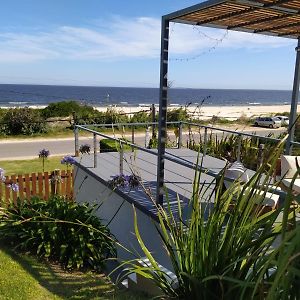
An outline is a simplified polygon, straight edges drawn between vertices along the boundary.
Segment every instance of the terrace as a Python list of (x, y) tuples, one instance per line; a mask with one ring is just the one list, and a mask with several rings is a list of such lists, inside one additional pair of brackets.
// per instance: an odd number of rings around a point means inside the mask
[[(170, 268), (164, 251), (160, 246), (158, 234), (154, 225), (157, 221), (157, 208), (155, 200), (157, 193), (156, 177), (158, 151), (134, 143), (136, 138), (134, 132), (134, 126), (145, 126), (146, 136), (150, 125), (156, 127), (157, 123), (118, 124), (77, 125), (75, 131), (75, 152), (79, 153), (80, 131), (86, 131), (93, 135), (93, 150), (91, 154), (85, 154), (78, 158), (75, 170), (74, 194), (77, 201), (90, 201), (90, 203), (101, 203), (101, 207), (97, 212), (98, 216), (109, 225), (110, 229), (120, 242), (127, 247), (135, 250), (139, 248), (135, 237), (132, 233), (134, 229), (133, 205), (136, 210), (139, 224), (146, 242), (150, 244), (159, 262), (165, 267)], [(271, 143), (278, 144), (280, 139), (265, 137), (253, 134), (221, 129), (192, 123), (178, 122), (168, 124), (172, 129), (177, 128), (179, 135), (171, 140), (173, 147), (167, 148), (164, 156), (165, 162), (165, 195), (168, 195), (168, 200), (162, 205), (166, 208), (169, 204), (175, 216), (178, 209), (178, 199), (180, 199), (183, 212), (183, 218), (187, 220), (190, 212), (189, 201), (193, 194), (193, 182), (196, 170), (201, 172), (200, 183), (203, 187), (201, 194), (201, 204), (207, 214), (214, 201), (214, 193), (215, 185), (226, 164), (225, 160), (207, 155), (209, 138), (218, 139), (232, 136), (236, 136), (235, 151), (237, 160), (241, 160), (241, 149), (244, 139), (256, 139), (260, 143)], [(140, 185), (136, 188), (118, 188), (114, 189), (109, 185), (109, 181), (118, 174), (130, 175), (135, 174), (140, 177)], [(124, 126), (131, 127), (131, 142), (124, 138), (100, 133), (99, 128), (105, 127), (120, 128)], [(100, 139), (108, 139), (114, 141), (119, 151), (109, 152), (102, 152), (99, 146)], [(202, 142), (203, 148), (202, 154), (182, 146), (188, 142), (192, 135), (195, 143)], [(118, 256), (122, 259), (128, 259), (133, 258), (120, 248)], [(283, 195), (284, 192), (272, 188), (272, 181), (269, 187), (273, 194)], [(259, 147), (257, 154), (261, 162), (263, 155), (263, 147)], [(248, 169), (247, 172), (250, 178), (256, 171)], [(294, 147), (299, 147), (300, 143), (293, 142)]]

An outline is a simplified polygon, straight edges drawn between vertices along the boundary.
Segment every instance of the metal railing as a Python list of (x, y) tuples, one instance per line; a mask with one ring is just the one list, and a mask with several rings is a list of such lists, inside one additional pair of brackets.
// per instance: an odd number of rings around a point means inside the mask
[[(124, 169), (123, 160), (124, 162), (124, 145), (131, 146), (132, 151), (137, 150), (156, 156), (158, 156), (157, 151), (139, 145), (135, 143), (135, 126), (142, 126), (147, 128), (150, 126), (156, 126), (158, 122), (149, 122), (145, 123), (130, 123), (108, 124), (99, 124), (75, 125), (74, 131), (75, 137), (75, 155), (79, 156), (79, 129), (93, 134), (93, 165), (96, 169), (98, 165), (97, 157), (98, 149), (97, 137), (99, 137), (112, 140), (116, 142), (120, 145), (119, 158), (119, 166), (120, 174), (122, 174)], [(181, 148), (183, 139), (183, 126), (196, 127), (204, 130), (204, 135), (203, 156), (205, 156), (207, 151), (208, 134), (208, 130), (230, 134), (238, 135), (237, 155), (238, 161), (241, 157), (241, 145), (243, 137), (247, 137), (256, 138), (263, 141), (278, 143), (282, 140), (275, 138), (262, 136), (254, 134), (225, 129), (193, 123), (185, 122), (167, 122), (168, 125), (177, 126), (178, 133), (177, 144), (177, 148)], [(185, 167), (204, 172), (208, 175), (218, 179), (220, 173), (204, 168), (183, 159), (177, 156), (166, 153), (163, 158)], [(110, 128), (123, 127), (121, 126), (131, 127), (131, 142), (123, 138), (119, 138), (91, 129), (91, 127), (102, 128)], [(269, 191), (280, 195), (285, 193), (269, 187)], [(260, 155), (260, 159), (262, 159), (263, 148), (264, 148), (262, 143), (259, 148)], [(300, 143), (296, 142), (292, 142), (292, 144), (300, 147)], [(225, 179), (229, 181), (235, 181), (229, 178)]]

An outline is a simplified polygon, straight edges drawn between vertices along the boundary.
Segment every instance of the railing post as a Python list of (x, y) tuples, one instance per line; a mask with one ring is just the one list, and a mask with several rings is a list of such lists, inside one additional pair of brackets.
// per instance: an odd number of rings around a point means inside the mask
[(94, 154), (94, 168), (97, 168), (97, 134), (95, 133), (93, 133), (93, 138)]
[(258, 160), (257, 169), (259, 169), (263, 163), (263, 156), (264, 146), (266, 145), (262, 144), (259, 144), (258, 155)]
[(188, 147), (190, 150), (192, 137), (191, 130), (191, 126), (189, 123), (188, 128)]
[(205, 156), (207, 152), (207, 136), (208, 138), (207, 133), (207, 129), (205, 126), (204, 137), (204, 143), (203, 152), (203, 156)]
[(145, 148), (149, 148), (150, 136), (149, 127), (146, 127), (145, 136)]
[(75, 146), (75, 156), (78, 157), (79, 155), (79, 131), (76, 125), (75, 124), (74, 130)]
[(120, 145), (119, 158), (119, 173), (122, 174), (123, 174), (124, 170), (123, 159), (124, 161), (124, 155), (123, 144), (121, 141)]
[[(132, 126), (132, 134), (131, 141), (133, 145), (135, 142), (135, 128), (133, 124)], [(132, 152), (134, 152), (134, 148), (132, 145)]]
[(155, 119), (156, 113), (155, 104), (152, 104), (151, 108), (152, 120), (152, 139), (155, 139), (156, 137), (156, 131), (155, 133), (156, 128), (155, 123)]
[(240, 162), (241, 160), (241, 151), (242, 135), (240, 134), (238, 134), (238, 141), (237, 156), (237, 161)]
[(179, 123), (178, 134), (178, 149), (180, 149), (182, 145), (182, 132), (183, 126), (182, 122)]

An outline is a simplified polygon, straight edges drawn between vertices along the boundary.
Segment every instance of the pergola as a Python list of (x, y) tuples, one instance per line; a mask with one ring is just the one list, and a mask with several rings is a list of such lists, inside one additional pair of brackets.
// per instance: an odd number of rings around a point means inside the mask
[(157, 203), (162, 205), (164, 192), (164, 162), (166, 139), (166, 133), (168, 86), (168, 59), (169, 37), (169, 23), (173, 22), (200, 26), (204, 26), (244, 32), (296, 39), (298, 40), (298, 45), (296, 48), (296, 59), (293, 88), (291, 104), (289, 128), (289, 135), (286, 144), (286, 153), (290, 155), (291, 151), (295, 128), (294, 126), (297, 115), (297, 107), (299, 95), (300, 69), (300, 0), (261, 0), (257, 1), (237, 0), (210, 0), (169, 14), (162, 17), (161, 40), (160, 82), (159, 119), (158, 148), (157, 179)]

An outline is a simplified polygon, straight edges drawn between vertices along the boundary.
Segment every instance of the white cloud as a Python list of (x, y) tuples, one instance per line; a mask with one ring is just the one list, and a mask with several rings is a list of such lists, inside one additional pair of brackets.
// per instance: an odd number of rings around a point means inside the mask
[[(142, 58), (154, 58), (159, 57), (160, 49), (160, 20), (158, 19), (144, 17), (133, 19), (124, 19), (120, 17), (114, 17), (109, 21), (91, 28), (85, 27), (64, 26), (48, 32), (36, 32), (28, 34), (16, 32), (0, 32), (0, 62), (29, 62), (43, 60), (52, 60), (56, 59), (73, 60), (117, 60), (133, 58), (137, 59)], [(242, 33), (240, 32), (230, 32), (222, 42), (218, 43), (215, 39), (220, 39), (224, 35), (224, 31), (201, 27), (196, 29), (190, 26), (176, 24), (171, 26), (170, 51), (171, 55), (182, 55), (184, 56), (195, 55), (200, 52), (209, 49), (217, 44), (217, 47), (228, 48), (245, 48), (258, 50), (262, 50), (271, 47), (284, 47), (290, 45), (294, 45), (294, 41), (283, 39)]]

